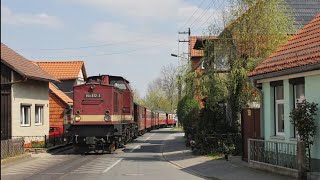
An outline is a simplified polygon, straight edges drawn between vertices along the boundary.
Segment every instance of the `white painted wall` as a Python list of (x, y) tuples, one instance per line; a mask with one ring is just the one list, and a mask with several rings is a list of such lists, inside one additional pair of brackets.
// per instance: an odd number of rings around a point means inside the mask
[(80, 71), (78, 75), (78, 77), (76, 81), (76, 85), (84, 84), (85, 83), (84, 78), (82, 71), (82, 69), (80, 69)]
[[(12, 85), (12, 136), (43, 136), (49, 134), (49, 93), (48, 82), (29, 80), (25, 81), (27, 82), (17, 83)], [(27, 104), (31, 104), (31, 121), (30, 126), (23, 127), (20, 123), (21, 117), (20, 109), (21, 107), (21, 103)], [(39, 104), (43, 105), (43, 111), (44, 115), (43, 120), (43, 125), (35, 125), (35, 104)]]

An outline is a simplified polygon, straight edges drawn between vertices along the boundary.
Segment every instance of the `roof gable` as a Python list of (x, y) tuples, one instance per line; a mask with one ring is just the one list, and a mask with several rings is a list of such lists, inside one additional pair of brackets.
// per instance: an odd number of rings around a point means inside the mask
[(201, 45), (203, 41), (210, 39), (213, 39), (217, 37), (215, 36), (190, 36), (190, 56), (193, 57), (200, 57), (204, 56), (204, 50), (200, 49), (195, 47), (196, 43), (197, 43), (201, 42)]
[(285, 44), (256, 67), (249, 75), (249, 77), (270, 73), (276, 72), (304, 66), (311, 66), (315, 64), (320, 64), (320, 13), (314, 19), (296, 34), (288, 40)]
[(33, 63), (14, 51), (3, 43), (1, 43), (1, 62), (2, 62), (19, 74), (27, 78), (36, 80), (45, 81), (58, 81), (58, 80), (51, 76), (43, 70)]
[(49, 88), (51, 93), (52, 92), (54, 94), (61, 100), (66, 104), (69, 105), (67, 104), (72, 104), (73, 102), (73, 100), (60, 90), (53, 84), (51, 83), (49, 83)]
[(205, 51), (201, 50), (194, 49), (194, 46), (198, 38), (202, 37), (204, 36), (190, 36), (190, 56), (193, 57), (200, 57), (204, 56), (204, 52)]
[(85, 78), (86, 80), (87, 76), (85, 68), (84, 63), (83, 61), (56, 61), (54, 62), (36, 62), (39, 66), (51, 75), (55, 77), (60, 80), (67, 80), (76, 79), (79, 77), (80, 71), (82, 72), (84, 80)]

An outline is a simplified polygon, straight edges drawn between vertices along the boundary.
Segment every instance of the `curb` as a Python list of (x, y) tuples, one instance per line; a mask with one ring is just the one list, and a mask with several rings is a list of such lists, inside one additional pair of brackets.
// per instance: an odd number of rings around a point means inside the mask
[[(25, 160), (31, 158), (33, 153), (29, 153), (31, 152), (28, 153), (24, 153), (20, 155), (15, 156), (6, 158), (1, 160), (1, 165), (2, 165), (14, 162), (25, 159)], [(47, 149), (45, 152), (46, 153), (50, 153), (55, 154), (59, 153), (63, 151), (69, 150), (69, 149), (73, 148), (72, 144), (67, 144), (65, 145), (61, 145)]]
[(31, 158), (31, 153), (26, 153), (16, 156), (6, 158), (2, 160), (1, 161), (1, 165), (7, 164), (13, 162), (24, 159), (28, 159)]
[[(165, 140), (164, 143), (164, 145), (162, 147), (162, 152), (161, 152), (163, 159), (175, 166), (181, 169), (183, 169), (187, 172), (189, 172), (189, 173), (202, 178), (206, 179), (221, 180), (221, 179), (214, 177), (207, 176), (201, 173), (194, 171), (190, 169), (187, 169), (187, 167), (185, 167), (166, 158), (166, 153), (164, 153), (165, 147), (167, 143), (165, 143), (169, 140)], [(169, 153), (172, 154), (182, 154), (192, 152), (188, 150), (183, 150), (181, 151), (177, 151), (177, 153)]]

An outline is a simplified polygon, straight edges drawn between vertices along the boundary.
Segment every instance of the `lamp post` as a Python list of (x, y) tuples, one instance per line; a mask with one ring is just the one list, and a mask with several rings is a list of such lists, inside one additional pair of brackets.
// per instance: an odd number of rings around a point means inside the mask
[[(181, 98), (182, 85), (181, 78), (181, 74), (180, 70), (181, 72), (180, 67), (180, 58), (178, 61), (179, 70), (178, 75), (177, 79), (178, 77), (178, 100), (182, 99)], [(179, 55), (173, 54), (172, 54), (171, 55), (172, 57), (185, 58), (180, 56)]]

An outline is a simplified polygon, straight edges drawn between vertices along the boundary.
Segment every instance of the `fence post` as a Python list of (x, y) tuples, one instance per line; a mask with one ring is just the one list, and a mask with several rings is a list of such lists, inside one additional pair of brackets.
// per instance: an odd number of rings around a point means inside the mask
[(248, 147), (247, 152), (247, 153), (248, 159), (247, 157), (249, 163), (250, 161), (250, 157), (251, 153), (250, 148), (250, 140), (252, 139), (248, 138), (247, 142), (248, 141), (247, 147), (248, 145), (247, 149)]
[(302, 141), (298, 141), (297, 144), (297, 156), (298, 172), (298, 179), (301, 180), (307, 179), (306, 162), (306, 154), (305, 143)]
[(45, 140), (44, 142), (46, 143), (44, 145), (46, 149), (47, 147), (47, 136), (46, 135), (44, 136)]

